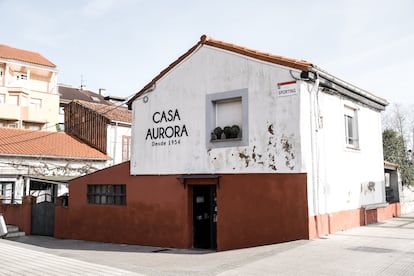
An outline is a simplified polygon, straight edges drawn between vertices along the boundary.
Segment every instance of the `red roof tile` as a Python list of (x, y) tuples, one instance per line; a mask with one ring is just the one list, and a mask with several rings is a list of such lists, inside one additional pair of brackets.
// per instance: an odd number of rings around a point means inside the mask
[(223, 49), (234, 52), (257, 59), (281, 65), (288, 67), (295, 68), (301, 70), (307, 70), (311, 67), (313, 67), (312, 63), (300, 60), (285, 57), (268, 53), (262, 52), (252, 49), (234, 44), (218, 40), (213, 39), (205, 35), (201, 36), (201, 44), (203, 44)]
[(25, 50), (11, 47), (3, 44), (0, 44), (0, 58), (15, 60), (41, 65), (52, 67), (56, 67), (57, 66), (40, 54), (39, 53)]
[(35, 131), (22, 129), (4, 128), (0, 128), (0, 155), (22, 155), (50, 157), (97, 159), (109, 159), (108, 156), (82, 142), (77, 140), (65, 133), (61, 132), (57, 132)]
[(202, 35), (199, 42), (191, 48), (184, 54), (172, 63), (165, 69), (161, 72), (149, 83), (128, 101), (128, 106), (130, 107), (133, 101), (138, 97), (145, 91), (153, 86), (155, 83), (192, 53), (201, 45), (206, 45), (222, 49), (243, 55), (264, 61), (276, 64), (301, 70), (307, 70), (311, 67), (315, 67), (312, 63), (295, 59), (285, 57), (263, 52), (258, 51), (238, 45), (217, 40), (214, 39), (205, 35)]
[(85, 107), (95, 111), (110, 120), (123, 122), (130, 123), (132, 122), (132, 112), (126, 108), (114, 104), (108, 105), (79, 100), (75, 100), (75, 102)]

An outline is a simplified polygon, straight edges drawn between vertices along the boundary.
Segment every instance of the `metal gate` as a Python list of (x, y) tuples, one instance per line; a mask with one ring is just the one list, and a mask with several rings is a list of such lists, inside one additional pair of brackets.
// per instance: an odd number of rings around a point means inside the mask
[(54, 225), (55, 203), (51, 202), (44, 201), (39, 203), (32, 206), (31, 223), (31, 234), (34, 235), (50, 236), (54, 236)]

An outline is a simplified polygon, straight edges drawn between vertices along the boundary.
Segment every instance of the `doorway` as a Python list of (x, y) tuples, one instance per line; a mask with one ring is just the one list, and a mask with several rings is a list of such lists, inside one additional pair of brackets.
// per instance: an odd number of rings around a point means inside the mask
[(213, 249), (217, 248), (216, 234), (217, 216), (216, 191), (216, 185), (192, 185), (193, 195), (193, 248)]

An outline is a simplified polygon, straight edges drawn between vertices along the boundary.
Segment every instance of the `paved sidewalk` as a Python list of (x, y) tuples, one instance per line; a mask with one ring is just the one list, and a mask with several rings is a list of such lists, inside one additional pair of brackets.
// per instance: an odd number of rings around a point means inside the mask
[(313, 240), (303, 240), (273, 245), (221, 252), (214, 252), (198, 250), (185, 250), (70, 240), (61, 240), (48, 237), (33, 236), (17, 238), (13, 240), (0, 240), (0, 275), (166, 275), (414, 275), (414, 214), (367, 226), (356, 228)]

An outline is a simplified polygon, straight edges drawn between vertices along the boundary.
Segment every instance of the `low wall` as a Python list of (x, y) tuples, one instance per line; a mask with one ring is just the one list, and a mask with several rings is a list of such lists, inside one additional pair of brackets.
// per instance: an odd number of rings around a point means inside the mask
[(309, 216), (309, 237), (310, 239), (356, 227), (375, 223), (401, 215), (401, 208), (400, 203), (393, 203), (384, 207), (364, 211), (366, 210), (362, 208), (351, 210), (337, 212), (315, 216)]
[(18, 226), (21, 231), (24, 231), (26, 235), (31, 235), (31, 212), (32, 208), (31, 204), (0, 204), (0, 213), (2, 213), (5, 220), (6, 224), (14, 225)]

